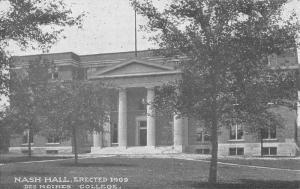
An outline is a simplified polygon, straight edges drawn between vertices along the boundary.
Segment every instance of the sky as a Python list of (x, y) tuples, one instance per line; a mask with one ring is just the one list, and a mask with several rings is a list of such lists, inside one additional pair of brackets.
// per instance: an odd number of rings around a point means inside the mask
[[(62, 52), (67, 52), (71, 51), (80, 55), (85, 54), (105, 53), (112, 52), (132, 51), (135, 49), (134, 20), (134, 11), (130, 4), (129, 0), (65, 0), (66, 4), (70, 6), (74, 14), (77, 15), (82, 12), (86, 12), (87, 13), (83, 21), (83, 28), (79, 29), (75, 27), (71, 28), (66, 28), (64, 34), (66, 39), (61, 40), (50, 49), (49, 53)], [(145, 38), (145, 35), (138, 31), (138, 50), (144, 50), (155, 46)], [(16, 47), (10, 49), (12, 54), (17, 55), (23, 55), (39, 53), (40, 51), (27, 50), (26, 52), (18, 50)], [(145, 19), (138, 15), (137, 18), (137, 24), (145, 24)]]
[[(134, 11), (130, 4), (129, 0), (65, 0), (66, 4), (70, 6), (75, 16), (83, 11), (87, 13), (83, 21), (83, 29), (74, 28), (66, 28), (64, 34), (67, 38), (61, 40), (50, 49), (49, 53), (64, 52), (73, 52), (80, 55), (87, 54), (91, 54), (115, 52), (132, 51), (134, 50)], [(156, 48), (157, 46), (147, 40), (148, 36), (141, 31), (138, 31), (138, 46), (137, 44), (138, 50), (143, 50), (151, 48)], [(10, 51), (12, 55), (24, 55), (41, 53), (41, 51), (33, 50), (29, 49), (25, 51), (21, 51), (16, 47), (10, 47)], [(290, 10), (295, 9), (300, 18), (300, 0), (291, 0), (286, 9), (286, 13), (290, 12)], [(142, 25), (146, 23), (146, 19), (139, 15), (137, 17), (137, 24)], [(159, 6), (164, 4), (169, 0), (157, 0)]]

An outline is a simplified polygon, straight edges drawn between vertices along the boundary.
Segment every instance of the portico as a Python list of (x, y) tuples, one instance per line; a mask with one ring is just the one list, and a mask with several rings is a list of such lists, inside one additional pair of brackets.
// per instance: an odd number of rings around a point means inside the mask
[[(143, 146), (143, 137), (146, 137), (146, 148), (154, 148), (158, 146), (157, 125), (155, 110), (152, 104), (155, 96), (155, 88), (169, 82), (173, 82), (180, 78), (181, 72), (173, 68), (134, 59), (110, 68), (110, 69), (99, 71), (92, 74), (89, 79), (92, 80), (99, 80), (109, 82), (113, 87), (118, 89), (118, 108), (117, 113), (118, 117), (117, 122), (118, 137), (117, 146), (120, 148), (125, 148), (133, 146)], [(132, 124), (129, 124), (129, 114), (132, 116), (132, 111), (129, 110), (128, 98), (134, 98), (128, 95), (128, 91), (133, 88), (141, 88), (147, 91), (144, 98), (146, 107), (145, 116), (136, 116), (140, 119), (135, 126), (136, 127), (134, 137), (136, 142), (135, 145), (128, 145), (129, 135), (133, 136), (130, 132), (132, 132)], [(187, 119), (182, 118), (175, 115), (173, 121), (172, 135), (173, 135), (173, 145), (177, 150), (184, 151), (184, 144), (187, 142), (185, 128), (187, 128)], [(97, 133), (94, 133), (93, 141), (94, 143), (93, 148), (95, 149), (103, 147), (99, 139), (101, 134)], [(139, 123), (146, 123), (146, 127), (143, 125), (139, 125)]]

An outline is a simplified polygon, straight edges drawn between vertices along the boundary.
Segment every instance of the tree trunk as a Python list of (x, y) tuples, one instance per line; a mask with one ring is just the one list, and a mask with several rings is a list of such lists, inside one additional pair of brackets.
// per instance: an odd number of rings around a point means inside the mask
[(75, 137), (77, 137), (76, 133), (77, 135), (76, 128), (77, 127), (73, 126), (72, 129), (73, 144), (74, 154), (74, 163), (77, 164), (78, 164), (78, 157), (77, 142), (77, 138)]
[(214, 185), (217, 183), (217, 170), (218, 150), (218, 125), (217, 106), (217, 90), (216, 74), (215, 72), (212, 76), (212, 81), (213, 89), (212, 93), (213, 95), (212, 99), (211, 112), (211, 143), (212, 147), (211, 158), (209, 174), (209, 184), (213, 186)]
[(218, 129), (216, 116), (212, 116), (215, 118), (212, 120), (211, 135), (211, 143), (212, 147), (211, 158), (209, 174), (209, 183), (213, 185), (217, 183), (217, 169), (218, 151)]
[(31, 140), (32, 134), (32, 130), (33, 129), (29, 128), (28, 133), (28, 154), (29, 160), (32, 156), (31, 147)]
[(263, 133), (263, 129), (260, 129), (260, 136), (261, 150), (261, 157), (263, 157), (263, 135), (262, 137)]

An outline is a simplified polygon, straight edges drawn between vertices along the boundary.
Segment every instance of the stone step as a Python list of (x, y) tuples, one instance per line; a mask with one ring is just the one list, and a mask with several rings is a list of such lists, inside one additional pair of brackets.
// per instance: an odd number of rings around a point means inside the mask
[(134, 147), (126, 147), (128, 148), (122, 147), (106, 147), (102, 148), (96, 147), (92, 147), (91, 152), (91, 154), (169, 154), (180, 153), (183, 151), (177, 150), (172, 146), (162, 146), (154, 147), (140, 146), (136, 146)]

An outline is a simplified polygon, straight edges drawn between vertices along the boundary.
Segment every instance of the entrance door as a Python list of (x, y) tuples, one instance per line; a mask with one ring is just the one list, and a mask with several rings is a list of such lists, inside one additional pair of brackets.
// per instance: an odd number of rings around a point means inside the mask
[(145, 121), (140, 121), (138, 122), (139, 126), (139, 142), (140, 146), (146, 146), (147, 144), (147, 122)]

